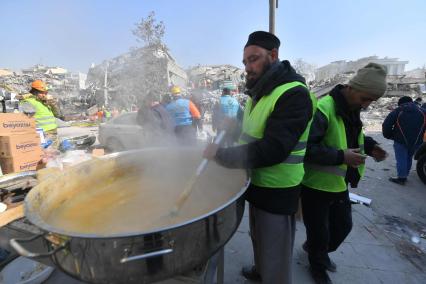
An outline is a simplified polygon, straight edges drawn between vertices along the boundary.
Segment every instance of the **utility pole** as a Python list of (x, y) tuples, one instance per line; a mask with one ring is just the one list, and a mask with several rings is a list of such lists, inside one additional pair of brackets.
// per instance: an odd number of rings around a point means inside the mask
[(269, 0), (269, 31), (270, 33), (275, 34), (275, 11), (277, 7), (278, 9), (278, 0)]

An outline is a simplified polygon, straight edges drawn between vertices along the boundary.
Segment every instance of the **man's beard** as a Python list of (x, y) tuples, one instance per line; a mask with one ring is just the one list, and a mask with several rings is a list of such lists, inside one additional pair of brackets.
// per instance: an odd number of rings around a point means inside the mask
[(252, 89), (256, 84), (259, 80), (266, 72), (270, 67), (271, 65), (271, 63), (266, 61), (260, 74), (257, 78), (248, 79), (247, 76), (250, 75), (256, 74), (254, 73), (247, 73), (246, 78), (246, 88), (248, 89)]

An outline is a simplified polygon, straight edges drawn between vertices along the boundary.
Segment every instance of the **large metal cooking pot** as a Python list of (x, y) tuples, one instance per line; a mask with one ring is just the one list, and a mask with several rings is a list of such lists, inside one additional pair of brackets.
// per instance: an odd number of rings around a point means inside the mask
[[(27, 250), (28, 244), (20, 240), (11, 240), (11, 244), (21, 255), (32, 258), (49, 257), (61, 270), (74, 277), (90, 283), (149, 283), (169, 278), (186, 272), (204, 263), (230, 239), (241, 222), (244, 209), (244, 201), (242, 197), (247, 185), (246, 172), (239, 170), (228, 170), (211, 163), (198, 181), (194, 190), (175, 219), (169, 220), (169, 211), (201, 159), (201, 150), (152, 148), (115, 154), (83, 163), (59, 175), (48, 178), (30, 191), (25, 200), (25, 215), (35, 225), (47, 233), (31, 239), (41, 238), (50, 251), (46, 253), (35, 253)], [(127, 173), (139, 172), (155, 182), (155, 186), (163, 185), (168, 187), (167, 195), (159, 191), (166, 207), (163, 214), (149, 214), (149, 223), (145, 217), (148, 211), (159, 206), (149, 206), (150, 200), (141, 200), (140, 208), (134, 213), (147, 230), (141, 230), (133, 215), (123, 219), (123, 223), (131, 227), (110, 227), (97, 233), (96, 228), (103, 229), (106, 225), (97, 223), (97, 214), (93, 215), (96, 221), (91, 223), (93, 227), (84, 227), (71, 230), (66, 225), (69, 220), (53, 225), (49, 218), (74, 199), (99, 190), (99, 184), (113, 176), (124, 179)], [(124, 194), (130, 189), (124, 187), (119, 190), (120, 194)], [(153, 196), (152, 192), (146, 196)]]

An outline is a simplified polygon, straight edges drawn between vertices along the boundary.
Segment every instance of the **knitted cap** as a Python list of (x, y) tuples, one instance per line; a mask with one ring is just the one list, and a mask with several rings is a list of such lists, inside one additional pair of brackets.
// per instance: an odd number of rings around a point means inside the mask
[(364, 67), (358, 70), (356, 75), (349, 81), (348, 85), (355, 89), (360, 91), (365, 92), (377, 98), (383, 96), (386, 91), (387, 87), (386, 80), (387, 70), (385, 66), (375, 63), (369, 63)]

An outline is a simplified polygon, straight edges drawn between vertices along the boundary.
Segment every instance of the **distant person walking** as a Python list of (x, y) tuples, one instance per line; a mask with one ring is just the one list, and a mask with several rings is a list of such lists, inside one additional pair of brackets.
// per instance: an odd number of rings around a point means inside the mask
[(174, 120), (164, 106), (157, 101), (154, 95), (150, 94), (144, 99), (138, 111), (137, 116), (137, 120), (138, 124), (145, 128), (149, 133), (155, 133), (159, 136), (169, 135), (174, 133), (174, 126), (175, 128)]
[(405, 185), (412, 165), (413, 156), (423, 141), (422, 140), (425, 131), (426, 121), (426, 109), (419, 107), (410, 97), (406, 96), (399, 99), (397, 108), (388, 115), (383, 123), (382, 128), (383, 136), (394, 141), (394, 147), (397, 171), (397, 177), (391, 177), (389, 180), (400, 185)]
[(164, 106), (161, 104), (159, 102), (153, 94), (148, 94), (144, 99), (137, 113), (137, 123), (142, 126), (142, 131), (144, 139), (143, 144), (147, 146), (172, 145), (175, 137), (174, 132), (175, 125), (174, 120)]
[[(219, 132), (224, 129), (225, 124), (225, 120), (232, 120), (236, 123), (238, 123), (238, 113), (241, 123), (243, 110), (237, 100), (231, 95), (231, 90), (225, 87), (222, 91), (222, 95), (218, 103), (216, 103), (213, 109), (212, 122), (212, 126), (213, 130)], [(238, 136), (233, 133), (227, 133), (224, 139), (224, 145), (228, 146), (232, 146), (232, 144), (238, 140)]]

